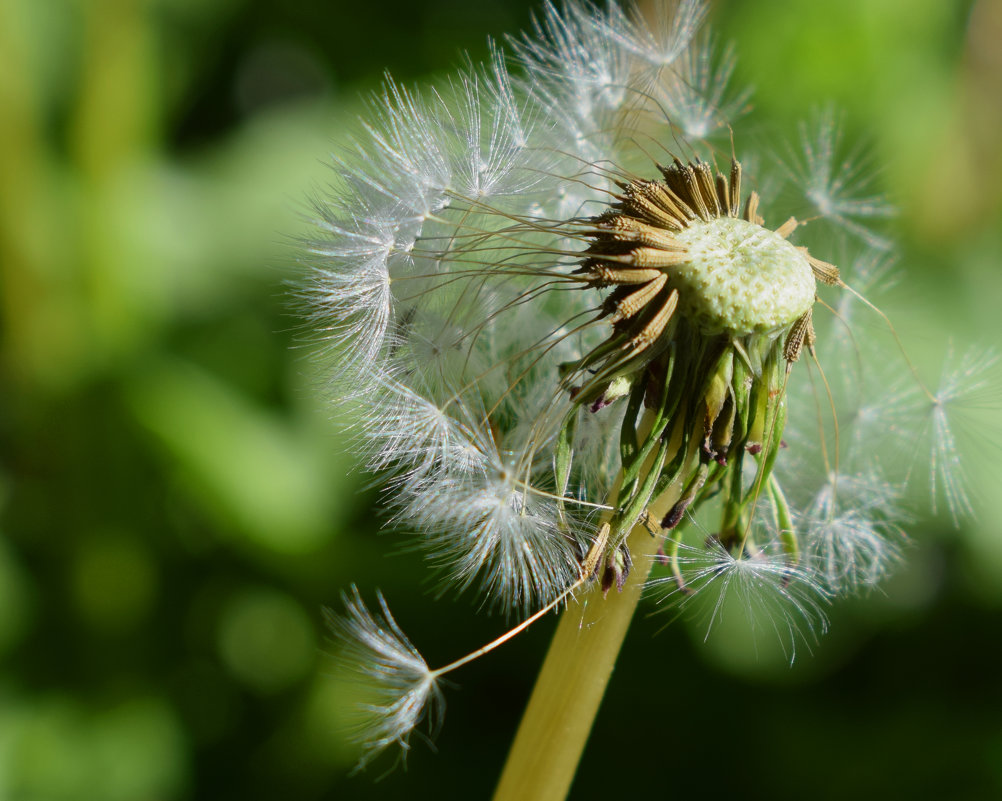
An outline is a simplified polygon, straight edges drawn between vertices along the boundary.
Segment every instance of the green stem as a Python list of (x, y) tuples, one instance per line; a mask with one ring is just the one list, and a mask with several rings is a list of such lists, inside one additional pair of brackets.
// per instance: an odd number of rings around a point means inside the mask
[[(646, 526), (641, 523), (633, 528), (626, 541), (634, 561), (629, 577), (621, 592), (611, 591), (606, 598), (597, 582), (568, 605), (562, 616), (507, 760), (493, 801), (559, 801), (567, 795), (620, 649), (655, 558), (657, 546)], [(650, 513), (660, 519), (678, 498), (680, 487), (676, 484), (649, 506)]]

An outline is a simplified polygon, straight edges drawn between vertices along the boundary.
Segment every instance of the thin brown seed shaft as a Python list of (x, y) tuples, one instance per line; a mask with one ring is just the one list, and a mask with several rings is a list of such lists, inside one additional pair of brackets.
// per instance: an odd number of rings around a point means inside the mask
[(630, 340), (629, 347), (636, 349), (643, 349), (647, 347), (659, 337), (673, 314), (678, 302), (678, 290), (673, 290), (657, 313), (639, 333)]
[(672, 204), (687, 221), (695, 220), (697, 216), (689, 204), (684, 201), (681, 195), (678, 194), (670, 184), (669, 182), (656, 184), (665, 198), (665, 202)]
[(679, 230), (685, 226), (684, 222), (655, 204), (650, 198), (635, 191), (623, 196), (622, 203), (625, 211), (630, 212), (632, 216), (638, 216), (655, 225), (667, 228), (673, 228)]
[(692, 211), (678, 196), (674, 194), (668, 186), (654, 181), (648, 181), (640, 185), (642, 193), (653, 203), (667, 212), (683, 224), (688, 220), (695, 217)]
[(627, 295), (615, 304), (615, 312), (610, 319), (614, 323), (632, 317), (647, 305), (661, 290), (667, 281), (668, 275), (660, 272), (657, 277), (637, 290)]
[(815, 329), (813, 325), (813, 319), (812, 316), (808, 323), (807, 330), (805, 336), (805, 344), (809, 350), (812, 350), (817, 340), (817, 337)]
[(620, 215), (602, 224), (611, 228), (609, 236), (613, 241), (632, 242), (668, 250), (681, 248), (670, 232), (624, 215)]
[(719, 207), (724, 210), (725, 215), (730, 215), (730, 209), (731, 205), (729, 196), (727, 179), (722, 174), (717, 174), (715, 180), (718, 203)]
[(666, 167), (658, 164), (658, 166), (664, 177), (666, 183), (679, 198), (685, 198), (689, 195), (683, 174), (688, 169), (676, 156), (673, 160), (672, 165)]
[(700, 161), (695, 164), (694, 172), (701, 197), (709, 213), (713, 217), (719, 217), (721, 214), (717, 196), (714, 184), (712, 169), (708, 163)]
[(808, 344), (813, 344), (814, 338), (812, 320), (812, 310), (808, 309), (792, 326), (784, 344), (784, 358), (789, 364), (798, 360), (805, 342), (809, 340)]
[(709, 221), (710, 217), (710, 213), (703, 199), (700, 191), (695, 173), (691, 166), (683, 166), (680, 175), (683, 184), (696, 212), (703, 221)]
[(807, 253), (806, 256), (816, 279), (824, 284), (834, 286), (840, 284), (840, 274), (839, 270), (835, 265), (819, 260)]
[(757, 211), (760, 199), (757, 193), (753, 191), (749, 196), (746, 206), (745, 214), (744, 216), (747, 221), (760, 225), (765, 221), (758, 215)]
[(625, 265), (642, 269), (666, 268), (685, 262), (689, 259), (688, 251), (665, 251), (655, 248), (640, 247), (625, 254), (604, 254), (594, 257), (608, 263)]
[(683, 249), (669, 251), (648, 247), (641, 247), (633, 250), (630, 255), (632, 258), (631, 265), (641, 268), (661, 268), (673, 266), (688, 261), (689, 257), (687, 250)]
[(730, 216), (735, 217), (739, 216), (740, 204), (741, 182), (742, 170), (741, 163), (732, 158), (730, 176)]
[(788, 238), (800, 224), (800, 222), (794, 217), (792, 216), (782, 224), (775, 232), (784, 239)]
[(625, 285), (643, 284), (653, 280), (664, 273), (655, 269), (641, 269), (613, 268), (602, 265), (591, 268), (591, 275), (595, 281), (604, 285), (616, 284)]

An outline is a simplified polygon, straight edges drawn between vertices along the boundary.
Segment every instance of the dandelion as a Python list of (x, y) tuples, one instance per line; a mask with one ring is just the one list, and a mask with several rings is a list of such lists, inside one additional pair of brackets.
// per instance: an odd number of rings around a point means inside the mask
[[(308, 247), (317, 268), (306, 296), (332, 357), (335, 396), (358, 407), (360, 448), (372, 469), (385, 475), (394, 526), (416, 534), (444, 591), (476, 592), (486, 604), (524, 617), (512, 630), (459, 660), (432, 671), (403, 634), (380, 597), (381, 615), (370, 614), (355, 591), (345, 599), (346, 613), (331, 617), (342, 655), (383, 688), (364, 710), (376, 719), (359, 730), (364, 763), (394, 742), (406, 749), (413, 729), (440, 710), (439, 678), (497, 647), (556, 607), (566, 607), (496, 797), (560, 799), (566, 794), (605, 684), (632, 615), (655, 563), (664, 565), (656, 583), (687, 608), (693, 595), (709, 599), (711, 628), (728, 609), (743, 609), (753, 625), (778, 635), (790, 654), (826, 627), (825, 606), (834, 595), (876, 582), (898, 555), (899, 488), (876, 476), (876, 452), (860, 455), (852, 422), (889, 419), (882, 407), (830, 381), (824, 365), (863, 360), (854, 339), (828, 330), (849, 324), (845, 296), (881, 321), (887, 319), (859, 290), (882, 278), (873, 256), (861, 257), (847, 282), (779, 198), (762, 198), (737, 151), (722, 153), (707, 138), (746, 109), (747, 91), (727, 89), (734, 67), (733, 52), (702, 31), (705, 3), (681, 0), (651, 22), (633, 10), (575, 2), (545, 7), (529, 33), (510, 39), (508, 60), (495, 50), (488, 68), (467, 65), (453, 80), (421, 94), (388, 82), (362, 131), (335, 161), (330, 197), (316, 201), (318, 236)], [(870, 173), (841, 160), (836, 120), (822, 114), (804, 134), (805, 162), (790, 169), (813, 203), (811, 230), (830, 224), (873, 250), (883, 237), (857, 220), (883, 216), (890, 208), (865, 190)], [(949, 427), (934, 423), (936, 465), (956, 461)], [(959, 394), (950, 382), (939, 394), (919, 387), (936, 412)], [(961, 488), (947, 485), (951, 508), (967, 505)], [(564, 738), (548, 737), (552, 719), (566, 721)], [(960, 371), (968, 377), (985, 365), (972, 363)]]

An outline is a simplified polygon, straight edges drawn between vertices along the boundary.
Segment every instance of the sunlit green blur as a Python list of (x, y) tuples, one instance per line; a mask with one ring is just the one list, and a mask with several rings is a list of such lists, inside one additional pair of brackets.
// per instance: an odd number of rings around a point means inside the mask
[[(457, 657), (504, 629), (467, 599), (438, 598), (432, 572), (393, 535), (379, 536), (378, 492), (351, 458), (347, 413), (324, 402), (324, 379), (289, 288), (304, 275), (294, 246), (310, 196), (324, 190), (327, 156), (387, 69), (404, 81), (419, 80), (487, 52), (487, 38), (527, 26), (533, 4), (524, 0), (347, 2), (335, 0), (0, 0), (0, 801), (136, 801), (186, 799), (474, 799), (490, 794), (553, 625), (546, 623), (459, 675), (436, 754), (416, 737), (406, 771), (348, 777), (357, 754), (342, 733), (352, 691), (330, 675), (321, 611), (354, 581), (369, 599), (381, 587), (405, 630), (434, 665)], [(998, 405), (972, 418), (968, 433), (980, 514), (957, 532), (946, 517), (917, 524), (906, 564), (881, 592), (834, 608), (831, 633), (791, 668), (739, 629), (701, 643), (704, 628), (663, 613), (637, 619), (585, 758), (573, 798), (655, 797), (984, 799), (1002, 796), (1002, 499), (999, 443), (986, 433), (1002, 414)], [(885, 303), (921, 370), (933, 380), (944, 355), (969, 343), (999, 344), (1002, 284), (1002, 2), (928, 0), (717, 0), (713, 23), (737, 44), (740, 77), (755, 83), (753, 141), (782, 157), (804, 117), (830, 100), (845, 110), (846, 136), (867, 141), (879, 182), (899, 209), (901, 279)]]

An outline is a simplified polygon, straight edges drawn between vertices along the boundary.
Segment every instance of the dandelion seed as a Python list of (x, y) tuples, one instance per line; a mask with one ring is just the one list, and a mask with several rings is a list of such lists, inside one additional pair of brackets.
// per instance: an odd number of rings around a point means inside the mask
[(359, 718), (355, 721), (352, 737), (363, 749), (357, 770), (363, 768), (384, 750), (393, 745), (399, 746), (404, 754), (410, 748), (409, 737), (416, 727), (428, 719), (431, 733), (440, 725), (444, 709), (444, 699), (434, 674), (394, 620), (381, 594), (378, 597), (381, 613), (373, 614), (365, 605), (357, 589), (353, 586), (350, 594), (342, 595), (346, 613), (342, 616), (326, 610), (328, 623), (338, 640), (337, 658), (341, 666), (361, 684), (364, 700), (358, 704)]
[(960, 516), (973, 514), (973, 507), (967, 488), (967, 479), (955, 433), (955, 424), (964, 425), (969, 412), (979, 409), (998, 408), (998, 376), (992, 374), (998, 364), (998, 355), (992, 351), (972, 350), (964, 354), (957, 363), (953, 363), (952, 354), (948, 355), (932, 409), (932, 446), (930, 470), (930, 493), (935, 504), (938, 481), (952, 518), (957, 521)]
[(542, 17), (535, 18), (532, 33), (509, 41), (517, 59), (525, 67), (528, 77), (522, 85), (527, 94), (540, 98), (542, 107), (552, 109), (563, 137), (576, 148), (587, 163), (601, 158), (602, 141), (591, 141), (596, 134), (607, 126), (624, 101), (632, 65), (627, 53), (607, 36), (595, 22), (592, 7), (569, 3), (564, 14), (547, 1)]
[(450, 578), (449, 585), (461, 591), (480, 581), (482, 594), (502, 608), (530, 611), (559, 595), (578, 574), (578, 552), (572, 541), (561, 535), (556, 503), (550, 499), (537, 497), (515, 482), (509, 467), (498, 465), (492, 470), (471, 478), (444, 477), (411, 495), (397, 519), (421, 530), (433, 561), (442, 567)]
[(933, 392), (915, 383), (910, 374), (903, 375), (888, 384), (883, 395), (859, 411), (854, 449), (857, 453), (871, 451), (879, 444), (890, 445), (905, 457), (901, 461), (906, 471), (903, 482), (910, 483), (916, 478), (925, 478), (929, 505), (935, 514), (943, 503), (956, 526), (965, 517), (973, 514), (974, 508), (969, 488), (970, 478), (958, 437), (989, 449), (998, 447), (997, 435), (977, 417), (988, 410), (997, 410), (999, 393), (998, 357), (995, 351), (973, 348), (958, 358), (950, 350), (945, 359), (939, 386)]
[(862, 221), (891, 217), (895, 210), (879, 195), (870, 193), (874, 178), (872, 167), (868, 164), (859, 150), (846, 150), (843, 145), (842, 121), (834, 108), (829, 106), (815, 112), (811, 120), (801, 125), (800, 136), (802, 153), (792, 155), (786, 167), (789, 175), (819, 216), (836, 224), (871, 247), (887, 251), (891, 245), (890, 240), (872, 230)]
[(979, 434), (971, 430), (973, 413), (998, 407), (998, 355), (991, 351), (972, 349), (956, 359), (951, 351), (946, 357), (940, 383), (931, 399), (912, 390), (901, 398), (901, 404), (896, 411), (906, 424), (919, 425), (922, 433), (917, 442), (925, 442), (929, 461), (928, 479), (930, 500), (935, 513), (940, 496), (945, 501), (947, 510), (956, 525), (962, 517), (973, 514), (973, 506), (969, 490), (969, 480), (958, 442), (958, 429), (975, 440), (980, 439)]
[(483, 456), (470, 441), (469, 435), (460, 421), (432, 401), (397, 381), (385, 377), (375, 393), (369, 398), (374, 411), (364, 420), (365, 434), (360, 440), (370, 468), (384, 473), (394, 486), (405, 484), (416, 485), (432, 479), (446, 470), (462, 474), (483, 468)]
[(752, 551), (745, 550), (736, 553), (717, 538), (710, 538), (704, 548), (679, 545), (677, 560), (682, 580), (672, 577), (651, 582), (654, 588), (667, 590), (661, 600), (677, 600), (682, 609), (705, 602), (704, 611), (708, 616), (706, 638), (720, 623), (723, 615), (733, 613), (742, 614), (752, 630), (767, 628), (769, 636), (776, 637), (791, 663), (795, 658), (798, 644), (811, 645), (827, 628), (826, 606), (830, 598), (829, 592), (811, 570), (791, 562), (783, 544), (777, 539), (765, 541)]
[[(613, 2), (604, 8), (585, 3), (568, 2), (560, 9), (547, 1), (542, 16), (535, 19), (532, 32), (509, 40), (518, 62), (525, 68), (522, 88), (557, 120), (561, 151), (569, 147), (582, 163), (601, 163), (612, 156), (615, 138), (616, 120), (625, 107), (641, 107), (643, 93), (655, 88), (667, 69), (685, 51), (706, 15), (706, 3), (701, 0), (684, 0), (676, 5), (658, 6), (657, 18), (650, 24), (634, 9), (629, 14)], [(587, 199), (565, 186), (566, 200), (562, 209), (568, 216), (579, 213), (573, 202)]]
[(806, 547), (810, 560), (824, 580), (827, 590), (833, 594), (849, 593), (859, 588), (873, 588), (884, 577), (892, 565), (900, 559), (903, 536), (898, 523), (904, 518), (898, 506), (900, 489), (874, 473), (866, 475), (848, 475), (832, 476), (818, 491), (802, 517), (801, 526), (806, 534)]
[[(872, 299), (880, 293), (887, 294), (901, 284), (903, 276), (896, 254), (881, 251), (863, 250), (852, 259), (848, 268), (842, 271), (844, 280), (851, 285), (860, 295)], [(838, 307), (839, 319), (843, 321), (843, 328), (852, 324), (853, 310), (861, 305), (857, 297), (849, 293), (844, 293), (840, 298)]]
[(736, 63), (733, 46), (720, 47), (718, 41), (710, 35), (703, 35), (685, 51), (681, 66), (674, 73), (674, 78), (658, 96), (668, 115), (688, 137), (697, 140), (706, 138), (722, 125), (733, 121), (743, 113), (751, 96), (750, 88), (731, 93), (728, 88)]
[(338, 375), (348, 380), (366, 373), (375, 362), (383, 346), (391, 316), (390, 286), (391, 264), (398, 221), (380, 210), (359, 205), (349, 210), (317, 205), (319, 226), (329, 238), (308, 243), (309, 252), (323, 261), (314, 277), (315, 286), (311, 295), (313, 324), (321, 329), (339, 354)]
[(654, 20), (649, 20), (638, 14), (630, 15), (614, 4), (609, 4), (606, 15), (596, 16), (590, 21), (607, 40), (618, 45), (628, 52), (658, 68), (669, 67), (689, 48), (693, 38), (702, 25), (707, 14), (707, 4), (701, 0), (677, 0), (677, 2), (657, 4), (654, 9)]

